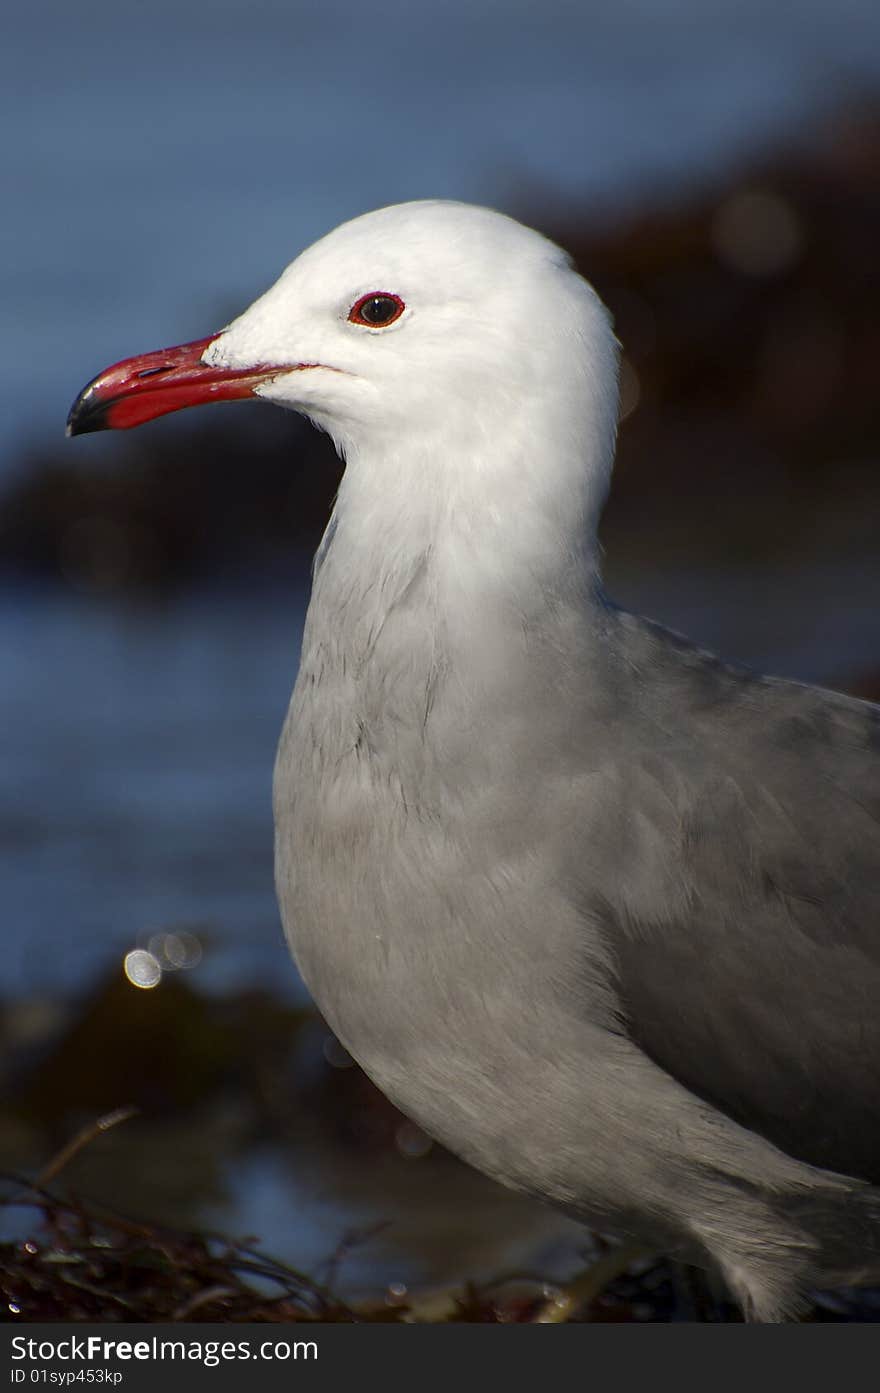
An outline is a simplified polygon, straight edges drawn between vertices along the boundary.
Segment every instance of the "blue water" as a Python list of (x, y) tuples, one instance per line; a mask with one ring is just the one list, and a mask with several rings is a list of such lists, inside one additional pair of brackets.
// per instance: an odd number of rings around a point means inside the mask
[(199, 936), (205, 953), (195, 975), (208, 986), (237, 990), (256, 980), (294, 991), (296, 978), (283, 942), (273, 895), (271, 778), (274, 750), (298, 659), (303, 603), (295, 594), (257, 603), (240, 597), (196, 597), (165, 611), (104, 607), (67, 595), (0, 595), (0, 719), (4, 733), (4, 757), (0, 764), (0, 872), (4, 909), (1, 943), (3, 996), (40, 992), (63, 995), (90, 981), (160, 930), (184, 929)]
[[(84, 381), (107, 363), (132, 352), (204, 335), (245, 305), (304, 244), (340, 220), (384, 203), (422, 196), (454, 196), (534, 212), (546, 191), (587, 209), (651, 197), (686, 180), (711, 178), (748, 150), (807, 132), (806, 118), (880, 81), (880, 9), (875, 0), (806, 0), (775, 6), (755, 0), (452, 0), (428, 4), (411, 0), (326, 0), (314, 5), (278, 0), (153, 0), (147, 5), (42, 0), (7, 17), (0, 53), (0, 141), (4, 211), (0, 224), (0, 391), (5, 469), (13, 468), (23, 441), (59, 439), (68, 405)], [(92, 459), (107, 443), (89, 441)]]

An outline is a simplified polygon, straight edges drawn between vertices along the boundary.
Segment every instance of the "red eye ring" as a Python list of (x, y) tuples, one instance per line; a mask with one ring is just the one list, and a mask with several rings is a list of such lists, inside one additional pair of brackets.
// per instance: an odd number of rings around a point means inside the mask
[(352, 307), (348, 316), (349, 322), (375, 329), (385, 328), (395, 322), (405, 310), (405, 304), (399, 296), (391, 292), (383, 291), (371, 291), (358, 299)]

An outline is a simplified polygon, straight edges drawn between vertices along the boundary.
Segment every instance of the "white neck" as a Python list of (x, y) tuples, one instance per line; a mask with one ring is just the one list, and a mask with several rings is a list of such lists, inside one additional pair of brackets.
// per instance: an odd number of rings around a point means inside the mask
[(554, 336), (539, 356), (518, 350), (506, 373), (489, 372), (484, 380), (425, 385), (425, 398), (413, 401), (405, 419), (379, 417), (351, 435), (326, 420), (347, 463), (334, 515), (318, 554), (295, 699), (303, 741), (350, 750), (360, 728), (400, 754), (403, 741), (410, 751), (399, 767), (413, 770), (422, 758), (424, 740), (436, 739), (488, 706), (496, 713), (530, 682), (546, 689), (573, 680), (574, 655), (586, 644), (599, 567), (596, 525), (609, 482), (617, 418), (616, 347), (603, 317), (600, 333), (588, 331), (601, 310), (590, 299), (569, 336)]
[(448, 419), (431, 417), (400, 440), (378, 433), (366, 440), (336, 439), (347, 461), (332, 523), (316, 565), (316, 600), (331, 583), (336, 603), (348, 609), (363, 604), (373, 612), (396, 602), (421, 567), (430, 567), (437, 600), (449, 616), (461, 606), (500, 605), (529, 618), (550, 599), (593, 588), (600, 564), (596, 528), (610, 478), (616, 422), (616, 395), (604, 380), (605, 400), (599, 398), (594, 381), (576, 363), (530, 399), (503, 403), (493, 412), (483, 398), (457, 402)]

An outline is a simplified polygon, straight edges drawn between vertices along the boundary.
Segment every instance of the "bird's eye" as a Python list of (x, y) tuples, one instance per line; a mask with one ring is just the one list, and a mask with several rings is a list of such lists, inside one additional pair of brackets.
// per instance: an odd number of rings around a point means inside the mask
[(382, 291), (374, 291), (360, 297), (352, 307), (348, 317), (350, 322), (374, 328), (384, 328), (396, 321), (401, 315), (405, 308), (403, 300), (395, 294)]

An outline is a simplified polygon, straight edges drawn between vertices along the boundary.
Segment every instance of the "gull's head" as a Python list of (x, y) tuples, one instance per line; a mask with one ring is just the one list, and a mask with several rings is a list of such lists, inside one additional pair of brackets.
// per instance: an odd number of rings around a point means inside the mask
[(538, 233), (495, 211), (451, 202), (425, 201), (383, 208), (342, 225), (299, 255), (269, 290), (220, 333), (188, 345), (132, 358), (107, 370), (84, 390), (70, 414), (72, 434), (109, 427), (125, 428), (185, 406), (253, 395), (306, 414), (328, 430), (342, 447), (454, 431), (457, 420), (482, 420), (485, 430), (542, 408), (553, 397), (605, 387), (605, 416), (616, 417), (616, 359), (613, 335), (602, 305), (559, 248)]

